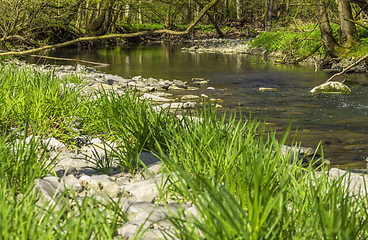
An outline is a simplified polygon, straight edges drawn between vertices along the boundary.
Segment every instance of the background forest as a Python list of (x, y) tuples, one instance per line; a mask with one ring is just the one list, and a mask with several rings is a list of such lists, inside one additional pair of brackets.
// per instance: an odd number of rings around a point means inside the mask
[[(229, 37), (236, 30), (240, 35), (232, 35), (232, 37), (254, 36), (261, 32), (269, 32), (286, 28), (290, 32), (302, 32), (302, 38), (291, 39), (290, 45), (296, 42), (315, 42), (314, 47), (322, 40), (327, 56), (338, 57), (347, 52), (346, 49), (356, 46), (367, 33), (366, 20), (368, 9), (366, 0), (309, 0), (305, 1), (295, 0), (263, 0), (259, 1), (237, 0), (129, 0), (122, 1), (118, 0), (60, 0), (56, 1), (36, 0), (0, 0), (0, 49), (6, 51), (16, 46), (30, 47), (34, 48), (49, 44), (64, 42), (83, 37), (99, 36), (109, 34), (123, 34), (148, 30), (165, 29), (177, 31), (184, 31), (188, 26), (201, 12), (208, 3), (215, 4), (201, 19), (192, 32), (213, 33), (207, 37)], [(315, 29), (321, 30), (317, 37), (310, 36)], [(134, 37), (133, 41), (143, 41), (143, 37)]]

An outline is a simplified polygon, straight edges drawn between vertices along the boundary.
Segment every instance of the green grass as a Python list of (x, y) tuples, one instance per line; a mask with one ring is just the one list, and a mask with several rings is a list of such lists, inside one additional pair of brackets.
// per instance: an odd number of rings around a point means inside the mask
[[(250, 44), (254, 47), (261, 47), (265, 48), (269, 52), (281, 52), (285, 54), (291, 54), (295, 56), (300, 56), (304, 55), (308, 53), (320, 43), (320, 31), (318, 25), (306, 25), (300, 27), (303, 32), (298, 31), (300, 30), (287, 28), (288, 29), (280, 29), (269, 32), (264, 32), (252, 40)], [(322, 47), (317, 53), (323, 53), (323, 48)]]
[[(177, 216), (169, 217), (176, 229), (176, 238), (185, 239), (367, 239), (368, 204), (366, 196), (354, 195), (347, 190), (347, 184), (341, 180), (331, 181), (322, 173), (328, 169), (323, 168), (316, 170), (310, 165), (304, 166), (296, 162), (289, 164), (289, 156), (283, 157), (279, 148), (286, 141), (287, 131), (283, 140), (277, 141), (274, 133), (265, 133), (262, 123), (234, 113), (228, 118), (208, 104), (194, 112), (185, 115), (181, 121), (168, 111), (155, 112), (148, 101), (139, 99), (136, 93), (128, 92), (121, 96), (101, 91), (91, 96), (83, 96), (64, 87), (58, 88), (60, 84), (74, 79), (58, 80), (53, 73), (43, 74), (28, 70), (19, 70), (14, 66), (6, 67), (2, 65), (0, 98), (2, 104), (0, 122), (2, 133), (0, 139), (0, 239), (89, 239), (93, 237), (99, 239), (112, 239), (117, 231), (127, 220), (116, 203), (104, 204), (90, 198), (77, 201), (74, 192), (64, 192), (68, 199), (78, 202), (74, 208), (67, 205), (57, 211), (51, 206), (37, 206), (38, 197), (32, 190), (35, 179), (44, 177), (53, 165), (48, 159), (46, 150), (35, 137), (29, 142), (24, 141), (31, 132), (44, 136), (65, 134), (66, 129), (61, 124), (57, 126), (49, 124), (54, 120), (72, 116), (83, 118), (83, 124), (79, 127), (82, 134), (98, 136), (106, 140), (112, 140), (120, 146), (114, 151), (107, 151), (107, 157), (98, 161), (95, 167), (103, 172), (115, 161), (128, 171), (137, 171), (137, 158), (142, 151), (154, 152), (163, 161), (164, 169), (169, 175), (168, 189), (162, 193), (163, 202), (174, 198), (180, 202), (189, 201), (200, 210), (198, 218), (182, 212)], [(11, 131), (11, 126), (18, 129)]]
[[(73, 115), (80, 103), (80, 94), (64, 86), (67, 81), (58, 79), (54, 73), (50, 72), (46, 74), (42, 74), (36, 71), (29, 69), (20, 69), (13, 65), (0, 65), (0, 130), (9, 127), (18, 127), (27, 121), (38, 126), (44, 130), (48, 129), (50, 130), (56, 125), (60, 124), (64, 118)], [(68, 81), (76, 82), (78, 79), (72, 78)]]
[[(296, 27), (292, 27), (276, 29), (270, 32), (263, 32), (256, 37), (250, 43), (252, 47), (262, 47), (269, 52), (279, 52), (286, 55), (294, 57), (303, 56), (311, 52), (317, 45), (321, 43), (321, 33), (318, 24), (311, 24), (309, 25), (303, 25)], [(361, 27), (357, 26), (359, 38), (361, 42), (352, 48), (349, 53), (344, 56), (347, 57), (358, 57), (366, 55), (368, 48), (368, 42), (367, 38), (368, 34), (366, 29)], [(325, 55), (324, 47), (321, 47), (314, 55)], [(339, 31), (339, 25), (335, 24), (330, 24), (335, 33)], [(339, 42), (339, 35), (337, 35), (337, 39)]]

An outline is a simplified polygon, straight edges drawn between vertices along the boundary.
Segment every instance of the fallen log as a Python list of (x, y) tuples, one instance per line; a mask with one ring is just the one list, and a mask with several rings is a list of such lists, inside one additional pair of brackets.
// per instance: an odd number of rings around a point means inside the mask
[(37, 55), (30, 55), (31, 57), (35, 57), (49, 59), (53, 60), (68, 61), (72, 61), (85, 63), (90, 64), (102, 66), (109, 66), (110, 64), (101, 63), (88, 61), (84, 60), (77, 59), (65, 58), (53, 57)]

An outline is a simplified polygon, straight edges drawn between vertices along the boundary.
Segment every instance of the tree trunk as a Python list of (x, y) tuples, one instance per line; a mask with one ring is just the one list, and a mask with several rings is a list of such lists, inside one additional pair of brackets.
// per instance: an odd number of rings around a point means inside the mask
[(130, 8), (130, 4), (128, 3), (126, 4), (125, 5), (125, 11), (123, 21), (125, 23), (130, 23), (131, 16), (130, 11), (131, 13)]
[[(143, 23), (142, 18), (142, 9), (143, 8), (139, 7), (138, 12), (138, 21), (141, 25)], [(139, 6), (143, 5), (142, 4), (142, 1), (140, 0), (139, 1)]]
[(192, 20), (192, 0), (188, 0), (188, 10), (187, 21), (189, 24)]
[(236, 17), (238, 20), (241, 19), (242, 13), (242, 0), (236, 0)]
[(350, 47), (356, 45), (359, 41), (359, 40), (356, 27), (353, 21), (352, 11), (350, 3), (345, 0), (337, 0), (338, 9), (341, 33), (341, 42), (342, 46), (346, 47)]
[(224, 0), (224, 11), (223, 15), (225, 17), (221, 20), (226, 21), (228, 19), (229, 13), (229, 0)]
[(325, 3), (323, 1), (319, 1), (317, 4), (317, 11), (319, 23), (320, 31), (321, 29), (321, 34), (322, 42), (326, 51), (326, 53), (329, 57), (336, 58), (340, 56), (342, 51), (342, 48), (337, 42), (333, 35), (333, 32), (331, 28), (329, 19), (327, 14), (326, 7)]
[(271, 31), (272, 23), (271, 24), (272, 18), (272, 14), (273, 4), (273, 0), (268, 0), (267, 5), (268, 5), (267, 8), (267, 13), (266, 22), (265, 26), (266, 25), (265, 29), (268, 33), (269, 32)]

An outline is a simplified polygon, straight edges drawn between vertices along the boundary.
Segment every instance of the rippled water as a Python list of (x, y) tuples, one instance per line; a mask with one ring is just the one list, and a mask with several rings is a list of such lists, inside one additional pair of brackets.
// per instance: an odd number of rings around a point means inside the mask
[[(190, 82), (193, 77), (202, 77), (210, 79), (210, 85), (217, 90), (207, 90), (206, 86), (197, 91), (188, 94), (204, 94), (224, 100), (220, 104), (227, 109), (239, 109), (240, 105), (243, 114), (263, 120), (267, 115), (266, 122), (281, 134), (292, 118), (292, 133), (289, 140), (301, 141), (303, 146), (309, 146), (315, 148), (321, 141), (325, 157), (341, 167), (366, 167), (365, 157), (368, 157), (368, 85), (350, 85), (353, 93), (349, 95), (330, 94), (326, 95), (310, 95), (308, 90), (326, 81), (331, 76), (321, 71), (316, 71), (313, 67), (281, 65), (276, 65), (271, 62), (258, 57), (239, 54), (233, 55), (227, 54), (180, 52), (181, 46), (144, 46), (122, 47), (99, 47), (88, 49), (60, 49), (48, 53), (48, 56), (73, 58), (111, 64), (106, 67), (100, 67), (99, 70), (109, 73), (116, 74), (126, 78), (140, 75), (146, 78), (151, 77), (172, 80), (177, 79)], [(46, 64), (75, 64), (75, 62), (57, 61), (26, 57), (27, 62)], [(349, 75), (349, 80), (368, 84), (368, 77), (363, 74)], [(277, 88), (278, 92), (261, 92), (257, 90), (261, 87)], [(186, 94), (189, 92), (175, 92), (179, 95)]]

